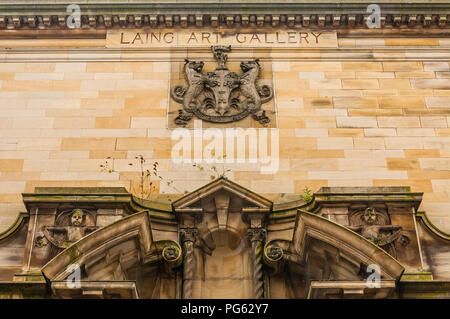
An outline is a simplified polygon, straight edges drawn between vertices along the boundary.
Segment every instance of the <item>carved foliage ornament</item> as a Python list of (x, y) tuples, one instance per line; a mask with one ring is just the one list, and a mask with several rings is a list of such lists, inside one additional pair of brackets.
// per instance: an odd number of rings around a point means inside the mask
[(226, 66), (228, 56), (225, 52), (231, 52), (231, 46), (212, 46), (212, 52), (219, 65), (214, 72), (202, 73), (204, 62), (191, 61), (186, 58), (184, 68), (184, 76), (188, 86), (176, 86), (171, 89), (171, 96), (178, 103), (182, 104), (182, 109), (178, 110), (178, 115), (174, 121), (176, 125), (184, 126), (195, 116), (205, 121), (216, 123), (226, 123), (238, 121), (250, 115), (261, 124), (268, 124), (270, 120), (260, 106), (273, 98), (273, 89), (267, 85), (258, 86), (258, 80), (261, 70), (259, 60), (241, 62), (240, 66), (242, 73), (238, 74), (229, 70)]

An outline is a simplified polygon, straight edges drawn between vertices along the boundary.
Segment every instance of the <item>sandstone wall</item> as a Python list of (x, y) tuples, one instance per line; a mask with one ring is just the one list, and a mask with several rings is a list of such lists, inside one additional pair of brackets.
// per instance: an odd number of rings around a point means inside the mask
[[(280, 170), (275, 174), (260, 174), (258, 164), (227, 164), (232, 171), (228, 176), (238, 183), (275, 200), (279, 193), (300, 194), (306, 185), (315, 192), (322, 186), (411, 186), (412, 191), (425, 192), (422, 208), (437, 226), (450, 232), (450, 71), (447, 51), (438, 51), (450, 47), (450, 40), (435, 38), (397, 39), (339, 38), (339, 49), (280, 50), (240, 51), (229, 59), (239, 60), (260, 57), (267, 72), (273, 72), (280, 139)], [(124, 186), (137, 193), (139, 166), (135, 156), (142, 155), (151, 163), (158, 161), (161, 175), (176, 188), (155, 181), (157, 192), (174, 194), (194, 190), (210, 180), (210, 171), (202, 172), (190, 165), (176, 165), (170, 160), (172, 146), (171, 131), (167, 129), (167, 111), (171, 64), (174, 60), (181, 61), (185, 56), (211, 59), (210, 51), (154, 52), (122, 52), (101, 49), (104, 44), (101, 40), (62, 40), (3, 40), (0, 45), (15, 49), (0, 51), (0, 231), (6, 229), (15, 219), (19, 211), (24, 211), (21, 192), (33, 192), (35, 186)], [(102, 172), (100, 167), (108, 156), (115, 172)], [(20, 49), (20, 47), (55, 47), (41, 51)], [(67, 49), (76, 46), (97, 48), (81, 50)]]

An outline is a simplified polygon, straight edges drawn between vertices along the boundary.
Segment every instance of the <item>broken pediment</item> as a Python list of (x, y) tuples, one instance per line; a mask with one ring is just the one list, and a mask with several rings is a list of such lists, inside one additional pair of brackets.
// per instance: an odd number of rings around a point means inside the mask
[(268, 216), (272, 209), (272, 202), (225, 178), (220, 178), (185, 196), (173, 203), (173, 209), (177, 218), (181, 236), (180, 241), (186, 254), (186, 266), (183, 271), (183, 298), (259, 298), (263, 297), (262, 274), (262, 254), (254, 252), (260, 252), (267, 232), (265, 228)]
[(221, 177), (202, 187), (184, 196), (173, 203), (172, 205), (175, 210), (190, 207), (196, 207), (200, 200), (221, 190), (226, 191), (245, 201), (244, 204), (253, 207), (268, 208), (272, 208), (272, 202), (265, 198), (226, 178)]

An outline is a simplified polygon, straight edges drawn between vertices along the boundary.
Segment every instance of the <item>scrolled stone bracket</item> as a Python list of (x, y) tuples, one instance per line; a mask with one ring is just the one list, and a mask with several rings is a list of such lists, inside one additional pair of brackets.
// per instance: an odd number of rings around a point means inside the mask
[(182, 265), (183, 258), (182, 255), (182, 251), (181, 247), (177, 242), (173, 241), (167, 241), (163, 247), (161, 253), (161, 258), (163, 262), (163, 266), (166, 273), (172, 276), (175, 274), (175, 269)]
[(270, 269), (271, 269), (273, 275), (274, 274), (280, 272), (281, 269), (284, 263), (285, 257), (283, 250), (278, 244), (273, 242), (270, 242), (265, 245), (264, 250), (263, 260), (265, 265)]

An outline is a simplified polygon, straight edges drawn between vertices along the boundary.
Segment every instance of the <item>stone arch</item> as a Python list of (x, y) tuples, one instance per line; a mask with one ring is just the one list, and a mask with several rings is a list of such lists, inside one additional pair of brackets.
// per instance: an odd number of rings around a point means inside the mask
[[(368, 296), (378, 298), (389, 296), (393, 291), (404, 270), (403, 266), (394, 258), (382, 249), (363, 237), (345, 227), (314, 214), (306, 212), (298, 212), (294, 230), (292, 240), (280, 240), (274, 239), (266, 244), (266, 248), (270, 246), (279, 246), (282, 250), (283, 258), (274, 263), (266, 254), (265, 259), (267, 265), (276, 270), (284, 269), (270, 276), (271, 285), (276, 286), (282, 285), (289, 296), (296, 298), (320, 298), (354, 296), (360, 297)], [(380, 268), (380, 287), (372, 289), (367, 285), (366, 278), (374, 272), (366, 272), (374, 265)]]
[[(145, 285), (147, 293), (146, 298), (161, 297), (161, 290), (170, 297), (175, 298), (175, 279), (170, 277), (171, 269), (181, 264), (181, 250), (178, 243), (170, 239), (154, 241), (148, 212), (141, 212), (129, 216), (87, 235), (64, 250), (42, 267), (42, 273), (51, 284), (53, 292), (58, 296), (78, 296), (94, 291), (101, 295), (106, 293), (129, 297), (139, 297), (139, 285)], [(65, 283), (74, 270), (72, 265), (76, 265), (80, 271), (81, 286), (76, 289), (69, 289)]]

